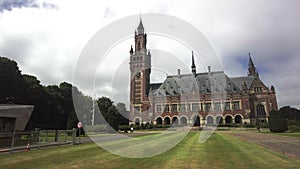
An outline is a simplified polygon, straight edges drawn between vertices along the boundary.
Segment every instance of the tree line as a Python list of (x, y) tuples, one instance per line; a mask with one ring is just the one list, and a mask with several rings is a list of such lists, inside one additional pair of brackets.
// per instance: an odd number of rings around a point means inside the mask
[[(45, 86), (41, 84), (37, 77), (30, 75), (22, 74), (16, 62), (4, 57), (0, 57), (0, 104), (23, 104), (34, 105), (34, 109), (25, 130), (30, 130), (35, 128), (50, 129), (71, 129), (76, 126), (76, 125), (79, 120), (84, 120), (84, 124), (91, 124), (93, 108), (93, 98), (85, 95), (70, 83), (63, 82), (58, 85), (49, 85)], [(127, 111), (124, 103), (119, 103), (115, 105), (112, 100), (106, 97), (100, 97), (96, 102), (99, 107), (100, 111), (105, 119), (113, 128), (117, 129), (118, 125), (128, 124), (128, 111)], [(72, 91), (82, 104), (76, 111), (80, 111), (84, 113), (79, 113), (82, 117), (78, 117), (75, 111), (73, 102)], [(98, 124), (97, 118), (101, 115), (96, 112), (95, 117), (95, 124)]]

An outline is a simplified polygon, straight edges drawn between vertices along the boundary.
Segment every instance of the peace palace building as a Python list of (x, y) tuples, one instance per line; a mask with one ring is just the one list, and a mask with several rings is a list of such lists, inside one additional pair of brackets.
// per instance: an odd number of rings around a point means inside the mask
[(258, 122), (266, 122), (270, 111), (274, 109), (277, 110), (277, 103), (275, 89), (272, 85), (269, 89), (261, 80), (249, 53), (248, 75), (239, 77), (229, 77), (222, 71), (211, 71), (209, 66), (207, 72), (197, 73), (193, 52), (191, 57), (192, 61), (190, 74), (181, 74), (179, 69), (177, 75), (167, 76), (165, 80), (161, 83), (150, 83), (151, 65), (151, 55), (150, 50), (147, 50), (147, 35), (145, 31), (141, 20), (135, 33), (135, 47), (130, 49), (130, 70), (131, 74), (130, 91), (130, 124), (139, 125), (143, 123), (150, 123), (156, 125), (184, 125), (197, 126), (223, 124), (235, 123), (242, 124), (255, 124)]

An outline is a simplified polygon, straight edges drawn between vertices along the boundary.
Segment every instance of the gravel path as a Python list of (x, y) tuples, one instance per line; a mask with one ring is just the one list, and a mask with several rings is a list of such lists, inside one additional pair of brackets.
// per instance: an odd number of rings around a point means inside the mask
[(251, 132), (225, 132), (229, 134), (251, 142), (255, 143), (264, 147), (272, 150), (286, 155), (295, 159), (300, 160), (300, 138), (296, 137), (283, 136), (270, 134)]

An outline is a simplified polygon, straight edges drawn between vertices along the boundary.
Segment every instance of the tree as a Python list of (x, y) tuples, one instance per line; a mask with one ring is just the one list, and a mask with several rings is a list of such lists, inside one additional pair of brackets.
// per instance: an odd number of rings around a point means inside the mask
[(289, 106), (285, 106), (281, 108), (280, 109), (280, 110), (282, 113), (284, 117), (285, 118), (289, 120), (294, 120), (300, 122), (300, 110), (299, 110), (295, 108), (293, 108)]
[(119, 118), (119, 125), (128, 125), (129, 123), (129, 111), (126, 110), (126, 105), (123, 103), (118, 103), (116, 107), (120, 115)]
[(22, 74), (18, 67), (16, 62), (7, 58), (1, 57), (0, 58), (0, 103), (27, 104), (34, 105), (34, 109), (27, 125), (26, 129), (40, 128), (47, 129), (65, 129), (67, 125), (68, 117), (70, 112), (74, 110), (73, 106), (72, 97), (72, 85), (65, 82), (60, 84), (60, 86), (54, 85), (45, 86), (41, 85), (39, 80), (34, 76), (30, 75)]
[[(118, 130), (118, 126), (121, 125), (128, 125), (129, 121), (128, 122), (128, 118), (126, 118), (127, 114), (129, 114), (128, 111), (127, 111), (124, 103), (118, 103), (116, 107), (111, 100), (112, 99), (110, 99), (106, 97), (102, 97), (97, 100), (100, 112), (104, 118), (105, 120), (113, 129)], [(95, 118), (97, 117), (96, 115)], [(103, 120), (102, 123), (103, 125)], [(99, 116), (98, 118), (100, 118)]]
[(269, 114), (269, 127), (271, 132), (284, 132), (288, 130), (288, 126), (287, 119), (285, 119), (282, 112), (280, 111), (272, 110)]
[(26, 88), (24, 79), (22, 77), (21, 72), (18, 67), (16, 62), (7, 58), (1, 57), (0, 58), (0, 103), (17, 103), (22, 104), (24, 100), (27, 96), (26, 95)]
[(69, 129), (69, 130), (77, 127), (77, 125), (78, 121), (79, 121), (75, 112), (76, 111), (72, 111), (72, 113), (71, 111), (68, 117), (67, 125), (67, 129)]

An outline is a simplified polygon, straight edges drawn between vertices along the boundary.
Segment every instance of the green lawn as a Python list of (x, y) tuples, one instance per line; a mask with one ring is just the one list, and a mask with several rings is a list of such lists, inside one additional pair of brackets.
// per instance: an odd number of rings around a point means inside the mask
[(232, 169), (236, 168), (240, 169), (251, 168), (299, 168), (300, 162), (261, 147), (251, 143), (246, 142), (234, 137), (218, 132), (212, 135), (209, 140), (202, 144), (198, 142), (199, 136), (199, 132), (190, 132), (187, 137), (180, 142), (177, 146), (165, 153), (149, 158), (134, 159), (132, 158), (126, 158), (111, 154), (100, 148), (95, 144), (87, 144), (72, 146), (66, 146), (48, 149), (36, 150), (25, 152), (0, 155), (0, 168), (41, 168), (45, 169), (50, 168), (127, 168), (153, 168), (157, 169), (172, 168), (228, 168)]

